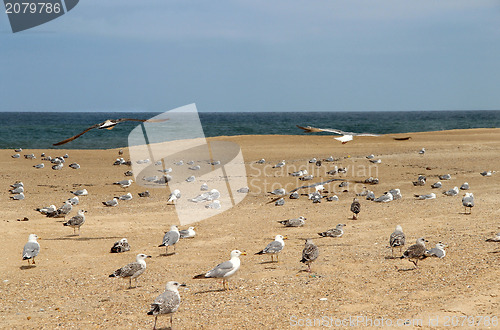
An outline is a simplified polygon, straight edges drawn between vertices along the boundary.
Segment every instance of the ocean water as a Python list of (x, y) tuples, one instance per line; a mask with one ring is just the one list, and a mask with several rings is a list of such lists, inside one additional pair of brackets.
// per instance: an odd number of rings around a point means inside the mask
[[(500, 111), (416, 111), (411, 112), (265, 112), (199, 113), (205, 136), (264, 135), (270, 134), (297, 135), (305, 134), (295, 125), (340, 129), (346, 131), (383, 134), (477, 128), (500, 128)], [(138, 122), (126, 122), (118, 124), (112, 131), (93, 129), (74, 141), (57, 147), (51, 145), (72, 136), (95, 124), (107, 119), (126, 118), (136, 118), (147, 119), (160, 114), (151, 112), (108, 112), (75, 112), (71, 113), (61, 112), (0, 112), (0, 148), (5, 149), (21, 147), (27, 149), (103, 149), (123, 147), (127, 146), (128, 136), (131, 130), (137, 126)]]

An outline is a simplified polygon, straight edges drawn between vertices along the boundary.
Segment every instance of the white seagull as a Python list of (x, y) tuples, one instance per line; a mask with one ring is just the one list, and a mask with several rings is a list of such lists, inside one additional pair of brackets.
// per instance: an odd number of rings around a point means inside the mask
[(306, 133), (327, 132), (337, 134), (343, 136), (335, 138), (337, 140), (341, 142), (344, 144), (352, 140), (354, 136), (379, 136), (381, 135), (369, 133), (363, 133), (345, 132), (341, 130), (337, 129), (328, 128), (322, 129), (324, 128), (317, 128), (309, 126), (304, 127), (297, 125), (296, 125), (298, 128), (303, 129)]

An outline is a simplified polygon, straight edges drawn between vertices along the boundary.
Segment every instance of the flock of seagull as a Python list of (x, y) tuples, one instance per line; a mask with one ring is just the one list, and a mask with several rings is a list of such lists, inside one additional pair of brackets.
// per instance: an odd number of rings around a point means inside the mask
[[(434, 248), (428, 249), (425, 244), (429, 242), (423, 237), (418, 238), (414, 244), (403, 250), (406, 244), (406, 237), (401, 226), (397, 225), (394, 231), (389, 237), (389, 246), (392, 250), (392, 255), (394, 259), (394, 249), (399, 248), (400, 254), (398, 258), (410, 260), (417, 269), (418, 261), (430, 257), (444, 258), (446, 254), (444, 243), (438, 242)], [(319, 203), (324, 199), (328, 201), (339, 201), (339, 196), (324, 196), (324, 185), (336, 181), (342, 181), (339, 187), (348, 192), (349, 181), (344, 179), (333, 179), (300, 187), (288, 192), (283, 188), (274, 189), (270, 194), (277, 197), (273, 201), (277, 207), (285, 204), (285, 195), (289, 193), (289, 200), (299, 199), (303, 194), (315, 203)], [(80, 228), (85, 222), (85, 210), (79, 209), (77, 214), (66, 221), (66, 217), (79, 202), (79, 197), (88, 195), (86, 188), (70, 192), (75, 196), (67, 199), (59, 208), (52, 205), (35, 209), (48, 217), (64, 218), (64, 225), (72, 228), (75, 236), (77, 228), (80, 236)], [(170, 325), (172, 326), (172, 316), (179, 308), (181, 301), (178, 289), (187, 285), (174, 281), (169, 281), (165, 287), (165, 291), (154, 300), (147, 314), (155, 317), (154, 328), (156, 328), (158, 315), (170, 315)], [(229, 289), (228, 281), (239, 269), (241, 264), (240, 257), (247, 253), (234, 249), (230, 254), (230, 259), (217, 265), (211, 269), (192, 278), (197, 279), (217, 278), (222, 280), (223, 290)], [(133, 279), (137, 287), (137, 279), (146, 271), (146, 259), (151, 258), (149, 255), (141, 253), (136, 255), (136, 260), (114, 271), (109, 277), (128, 278), (131, 289)], [(403, 198), (400, 189), (394, 188), (377, 198), (372, 191), (366, 189), (353, 199), (349, 209), (353, 213), (352, 220), (357, 220), (361, 211), (361, 204), (358, 198), (363, 197), (371, 201), (384, 203)], [(172, 225), (169, 231), (164, 234), (160, 247), (165, 247), (165, 254), (169, 255), (169, 246), (175, 250), (170, 254), (175, 254), (176, 243), (182, 238), (194, 238), (196, 234), (194, 226), (180, 231), (177, 225)], [(272, 262), (279, 262), (279, 255), (285, 247), (286, 236), (276, 235), (274, 239), (255, 255), (269, 255)], [(311, 265), (318, 258), (320, 251), (311, 238), (306, 238), (300, 261), (307, 266), (307, 272), (312, 272)], [(23, 249), (22, 259), (33, 265), (40, 250), (37, 234), (30, 234), (28, 240)], [(359, 134), (341, 131), (298, 126), (308, 132), (327, 131), (344, 135), (336, 140), (345, 143), (352, 140), (353, 136), (360, 135), (378, 136), (373, 134)], [(134, 119), (122, 119), (97, 124), (77, 135), (55, 144), (59, 145), (72, 141), (93, 128), (111, 128), (119, 122)], [(343, 236), (345, 224), (339, 223), (333, 228), (317, 233), (321, 237), (339, 238)], [(127, 239), (123, 238), (112, 245), (110, 253), (120, 253), (132, 250)], [(13, 200), (24, 200), (24, 184), (20, 182), (13, 183), (10, 190)], [(303, 227), (307, 219), (301, 216), (291, 219), (277, 221), (285, 227)], [(51, 158), (42, 154), (42, 158), (54, 164), (53, 170), (60, 170), (69, 156)], [(465, 214), (474, 207), (474, 193), (466, 192), (462, 199), (462, 204), (465, 209)], [(218, 198), (217, 191), (212, 190), (196, 197), (191, 201), (212, 201)], [(115, 207), (119, 200), (132, 200), (132, 194), (128, 193), (103, 202), (104, 206)], [(289, 174), (303, 181), (309, 181), (315, 178), (304, 169)], [(125, 189), (131, 186), (134, 181), (129, 179), (112, 183)], [(314, 158), (309, 161), (319, 167), (325, 162), (337, 161), (332, 157), (321, 160)], [(327, 174), (334, 175), (341, 175), (346, 173), (348, 169), (336, 167)], [(435, 193), (414, 195), (418, 199), (424, 200), (437, 198)], [(174, 202), (182, 196), (177, 189), (170, 194), (168, 202)], [(459, 187), (455, 187), (442, 193), (447, 196), (455, 196), (459, 194)], [(427, 179), (421, 174), (413, 184), (417, 186), (425, 186)], [(381, 163), (381, 159), (377, 159), (372, 155), (365, 157), (371, 162), (376, 164)], [(378, 184), (379, 179), (370, 177), (363, 183)], [(286, 166), (286, 161), (282, 160), (273, 166), (273, 168), (282, 168)], [(313, 193), (299, 194), (300, 189), (315, 189)], [(442, 188), (443, 184), (439, 181), (431, 185), (432, 189)], [(486, 241), (500, 242), (500, 232), (496, 236)], [(438, 177), (443, 181), (451, 179), (451, 175), (447, 174)], [(469, 190), (470, 186), (466, 181), (460, 188), (462, 190)], [(36, 159), (35, 154), (25, 155), (25, 159)], [(69, 166), (74, 169), (79, 169), (81, 165), (74, 163)], [(493, 171), (485, 171), (480, 175), (491, 176)], [(33, 166), (38, 170), (44, 167), (44, 163)], [(203, 184), (200, 191), (208, 191), (208, 186)], [(427, 151), (423, 147), (418, 153), (423, 155)], [(266, 164), (266, 160), (262, 159), (255, 163)], [(17, 152), (12, 158), (21, 158)], [(120, 164), (127, 163), (118, 159)], [(16, 149), (20, 153), (23, 149)], [(247, 193), (249, 188), (245, 187)]]

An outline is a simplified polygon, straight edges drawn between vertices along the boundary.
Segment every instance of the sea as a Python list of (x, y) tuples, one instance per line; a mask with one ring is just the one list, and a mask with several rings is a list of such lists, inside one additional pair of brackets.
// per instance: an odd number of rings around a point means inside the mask
[[(340, 129), (344, 131), (383, 134), (479, 128), (500, 128), (500, 110), (490, 111), (449, 111), (361, 112), (202, 112), (198, 113), (205, 137), (245, 135), (307, 135), (295, 125)], [(139, 124), (135, 122), (122, 122), (111, 131), (94, 129), (71, 142), (60, 146), (52, 146), (57, 142), (77, 134), (91, 126), (107, 119), (128, 118), (148, 119), (160, 114), (155, 112), (0, 112), (0, 149), (20, 148), (27, 149), (107, 149), (127, 146), (129, 133)], [(325, 135), (330, 133), (312, 133)]]

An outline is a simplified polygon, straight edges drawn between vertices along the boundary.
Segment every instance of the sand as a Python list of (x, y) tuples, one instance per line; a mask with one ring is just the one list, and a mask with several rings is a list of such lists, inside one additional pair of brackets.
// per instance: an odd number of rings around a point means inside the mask
[[(500, 317), (500, 277), (499, 244), (484, 241), (500, 230), (500, 172), (486, 178), (478, 174), (485, 170), (499, 170), (500, 129), (472, 129), (356, 138), (344, 146), (329, 136), (254, 136), (220, 137), (211, 139), (237, 142), (241, 147), (246, 165), (250, 193), (239, 205), (221, 214), (195, 224), (197, 237), (179, 241), (176, 255), (161, 256), (166, 249), (158, 247), (165, 231), (178, 222), (174, 207), (166, 204), (168, 189), (150, 190), (151, 198), (138, 198), (137, 193), (146, 189), (135, 184), (125, 190), (110, 183), (124, 179), (128, 166), (112, 166), (118, 150), (23, 150), (21, 154), (36, 153), (36, 160), (12, 159), (13, 150), (0, 150), (0, 185), (1, 189), (0, 242), (0, 328), (12, 329), (93, 328), (150, 329), (154, 318), (146, 315), (149, 305), (170, 280), (185, 282), (189, 288), (180, 290), (182, 303), (173, 320), (176, 329), (230, 329), (247, 328), (282, 329), (309, 324), (311, 329), (344, 321), (344, 327), (355, 327), (407, 319), (425, 328), (450, 325), (471, 316), (482, 322), (478, 317)], [(349, 192), (341, 192), (337, 181), (325, 187), (337, 193), (341, 201), (313, 204), (303, 196), (298, 200), (288, 200), (282, 208), (267, 203), (273, 199), (267, 192), (281, 185), (289, 189), (304, 184), (286, 173), (305, 167), (316, 176), (312, 183), (329, 179), (325, 174), (334, 164), (348, 167)], [(429, 258), (421, 261), (417, 270), (408, 260), (390, 259), (389, 237), (397, 224), (401, 225), (411, 245), (419, 237), (425, 237), (432, 248), (439, 240), (448, 245), (445, 259)], [(71, 196), (69, 191), (83, 188), (90, 192), (70, 214), (80, 208), (88, 211), (81, 236), (72, 236), (73, 230), (62, 225), (62, 219), (47, 218), (35, 211), (37, 207), (61, 204)], [(227, 260), (232, 249), (246, 251), (240, 271), (228, 282), (232, 290), (222, 292), (221, 280), (193, 280), (193, 276), (209, 270), (219, 262)], [(356, 192), (364, 186), (354, 181), (378, 176), (380, 184), (368, 187), (378, 196), (391, 188), (400, 188), (404, 199), (386, 203), (376, 203), (360, 198), (361, 210), (358, 220), (353, 220), (349, 207)], [(107, 277), (116, 269), (134, 260), (138, 252), (152, 255), (136, 289), (127, 289), (128, 281)], [(459, 185), (468, 181), (477, 202), (470, 215), (464, 215), (460, 197), (446, 197), (440, 192)], [(48, 166), (38, 171), (31, 166), (40, 163), (41, 151), (53, 156), (69, 154), (68, 162), (78, 161), (82, 169), (53, 170)], [(28, 268), (21, 258), (22, 249), (30, 233), (40, 236), (41, 251), (35, 267)], [(254, 255), (278, 234), (289, 237), (278, 263), (269, 263), (270, 257)], [(303, 272), (307, 267), (299, 262), (305, 238), (314, 238), (321, 255), (312, 265), (313, 273)], [(338, 223), (346, 223), (345, 234), (341, 239), (319, 238), (316, 233), (333, 227)], [(10, 201), (8, 187), (17, 180), (25, 182), (26, 200)], [(110, 246), (123, 237), (127, 237), (133, 250), (120, 254), (109, 254)], [(101, 202), (130, 191), (135, 198), (112, 208), (103, 206)], [(285, 228), (276, 221), (299, 216), (307, 217), (306, 226), (298, 228)], [(311, 157), (326, 158), (331, 155), (341, 160), (324, 164), (319, 170), (307, 162)], [(439, 174), (452, 174), (452, 180), (443, 182), (443, 189), (430, 189)], [(418, 188), (411, 185), (420, 174), (427, 175), (427, 185)], [(435, 200), (417, 201), (412, 194), (438, 194)], [(364, 159), (372, 153), (383, 162), (376, 166)], [(284, 169), (269, 169), (272, 165), (284, 159), (288, 162)], [(168, 317), (159, 317), (159, 328), (169, 326)], [(412, 136), (409, 141), (394, 141), (394, 137)], [(261, 158), (266, 158), (266, 165), (253, 164)], [(422, 147), (426, 148), (425, 156), (417, 153)], [(479, 323), (482, 329), (489, 324)], [(30, 221), (16, 221), (25, 217)]]

